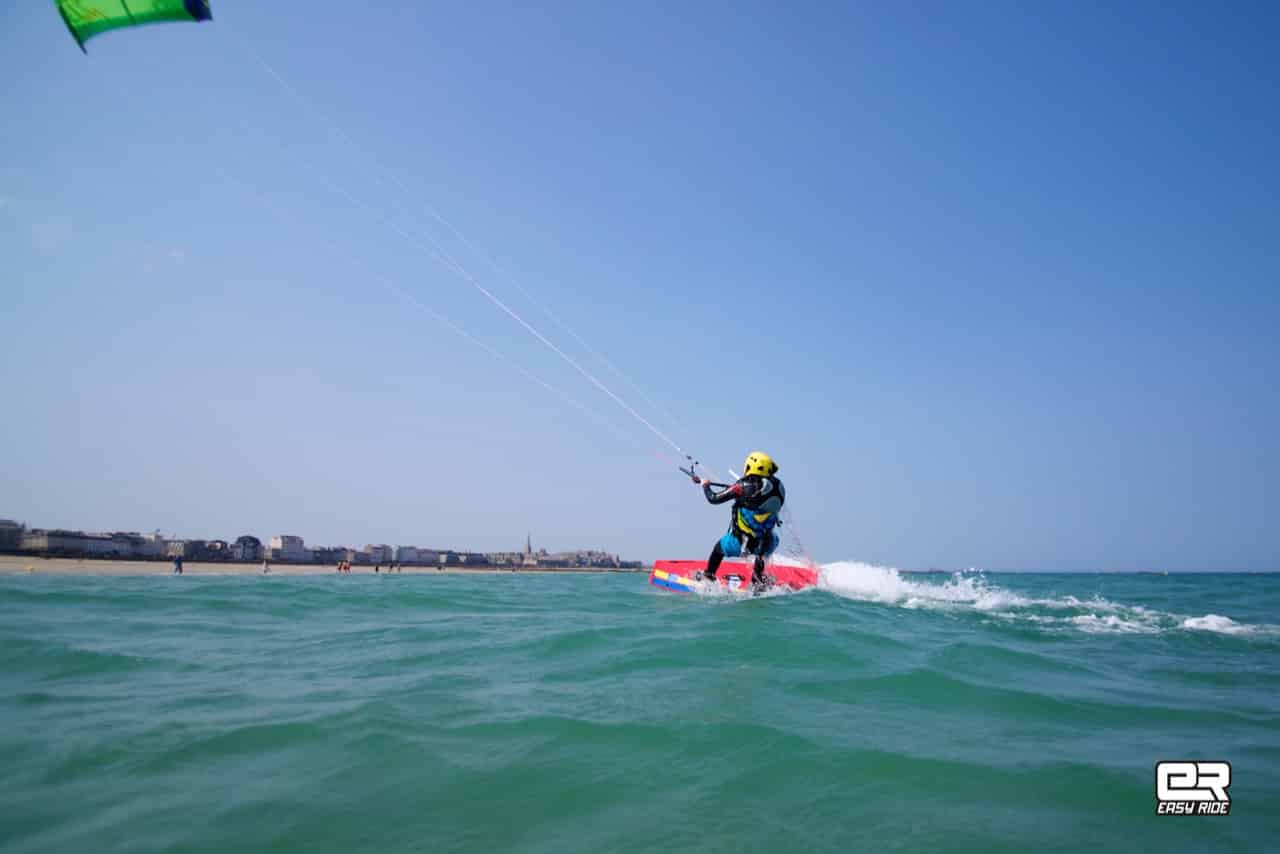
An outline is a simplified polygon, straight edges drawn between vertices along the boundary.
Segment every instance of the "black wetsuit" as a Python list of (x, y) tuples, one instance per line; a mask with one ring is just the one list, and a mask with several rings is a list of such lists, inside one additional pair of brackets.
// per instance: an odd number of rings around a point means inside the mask
[(738, 548), (733, 550), (733, 554), (744, 552), (755, 556), (752, 577), (752, 584), (763, 584), (764, 558), (774, 550), (777, 541), (772, 529), (778, 524), (778, 516), (785, 501), (785, 490), (780, 480), (772, 476), (749, 475), (717, 493), (709, 484), (704, 486), (705, 497), (712, 505), (733, 501), (729, 533), (715, 544), (707, 563), (706, 576), (714, 579), (722, 561), (726, 555), (724, 543), (727, 538), (737, 539)]

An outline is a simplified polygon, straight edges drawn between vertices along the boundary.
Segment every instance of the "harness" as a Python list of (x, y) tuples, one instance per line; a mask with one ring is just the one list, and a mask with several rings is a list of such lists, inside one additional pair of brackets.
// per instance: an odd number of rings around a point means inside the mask
[(760, 478), (760, 490), (754, 495), (736, 500), (733, 506), (729, 531), (740, 538), (745, 536), (762, 543), (768, 542), (773, 528), (777, 525), (780, 512), (785, 501), (785, 492), (780, 481), (773, 477)]

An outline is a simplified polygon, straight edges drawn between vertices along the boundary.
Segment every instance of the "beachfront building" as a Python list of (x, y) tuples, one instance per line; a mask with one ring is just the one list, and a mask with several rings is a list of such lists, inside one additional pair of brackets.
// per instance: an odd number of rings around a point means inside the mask
[(57, 529), (31, 529), (24, 533), (22, 540), (22, 549), (33, 553), (52, 555), (81, 555), (87, 553), (86, 535), (82, 532)]
[(202, 559), (213, 561), (224, 561), (231, 560), (232, 556), (232, 551), (231, 546), (227, 541), (219, 540), (211, 540), (206, 543)]
[(109, 556), (112, 551), (110, 540), (105, 535), (90, 533), (81, 533), (79, 539), (81, 552), (86, 556)]
[(279, 561), (292, 562), (311, 562), (313, 558), (311, 551), (306, 548), (302, 537), (290, 535), (275, 535), (270, 542), (270, 559)]
[(138, 546), (138, 556), (147, 559), (159, 559), (165, 556), (167, 548), (167, 541), (158, 530), (151, 533), (141, 535), (141, 542)]
[(414, 546), (397, 546), (395, 550), (395, 562), (408, 565), (434, 565), (440, 562), (441, 550)]
[(620, 568), (621, 562), (618, 556), (604, 552), (592, 550), (578, 550), (578, 551), (554, 553), (547, 556), (547, 561), (550, 565), (575, 568)]
[(26, 530), (24, 526), (10, 520), (0, 519), (0, 551), (16, 551), (22, 549), (23, 536)]
[(171, 540), (167, 541), (166, 557), (172, 558), (181, 557), (185, 559), (200, 560), (208, 559), (207, 552), (208, 542), (202, 539), (191, 539), (187, 540)]
[(9, 520), (0, 520), (0, 551), (23, 552), (41, 555), (80, 558), (88, 557), (151, 560), (180, 557), (194, 561), (225, 560), (256, 562), (266, 558), (282, 562), (334, 564), (345, 560), (355, 565), (390, 564), (394, 561), (405, 565), (521, 568), (520, 567), (627, 569), (641, 568), (642, 564), (636, 561), (622, 561), (618, 555), (594, 550), (548, 553), (546, 549), (533, 550), (530, 535), (522, 551), (485, 553), (436, 549), (411, 546), (370, 545), (360, 551), (344, 547), (308, 549), (301, 537), (286, 535), (273, 536), (267, 549), (257, 537), (245, 534), (231, 543), (221, 540), (179, 539), (167, 540), (158, 531), (145, 535), (134, 532), (91, 533), (58, 529), (31, 529)]
[(115, 532), (102, 535), (106, 541), (103, 545), (104, 553), (116, 557), (148, 557), (149, 549), (153, 547), (144, 536), (136, 532)]
[(347, 554), (349, 550), (345, 547), (315, 547), (311, 552), (313, 561), (320, 564), (337, 564), (348, 559)]
[(261, 541), (256, 537), (249, 535), (243, 535), (237, 539), (231, 548), (232, 558), (239, 561), (257, 562), (263, 558), (263, 549)]
[(120, 558), (140, 556), (140, 550), (145, 540), (137, 533), (85, 533), (80, 531), (32, 529), (24, 533), (21, 540), (21, 550), (39, 554), (74, 557), (116, 557)]
[(356, 565), (375, 565), (375, 563), (382, 563), (380, 554), (376, 557), (367, 550), (361, 550), (346, 548), (344, 559), (349, 562)]
[(519, 552), (494, 552), (487, 555), (490, 563), (497, 566), (509, 567), (513, 566), (563, 568), (596, 568), (605, 569), (638, 568), (642, 565), (637, 561), (622, 561), (618, 555), (598, 550), (580, 550), (550, 553), (545, 549), (533, 550), (530, 535), (523, 550)]

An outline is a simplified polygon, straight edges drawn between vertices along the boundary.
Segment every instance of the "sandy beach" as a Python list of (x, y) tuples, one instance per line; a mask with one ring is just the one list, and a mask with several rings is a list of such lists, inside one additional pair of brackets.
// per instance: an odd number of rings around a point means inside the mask
[[(169, 575), (173, 573), (172, 561), (138, 561), (36, 557), (19, 555), (0, 555), (0, 574), (99, 575), (137, 576), (146, 575)], [(480, 574), (516, 574), (615, 573), (648, 572), (648, 568), (633, 570), (594, 568), (501, 568), (493, 566), (470, 568), (459, 566), (442, 567), (405, 565), (394, 574), (422, 574), (427, 575), (451, 573)], [(184, 561), (184, 575), (262, 575), (261, 563), (209, 563)], [(337, 574), (335, 565), (301, 565), (272, 563), (270, 567), (270, 575), (312, 575)], [(351, 566), (350, 575), (376, 575), (374, 566)], [(384, 564), (382, 574), (388, 572)]]

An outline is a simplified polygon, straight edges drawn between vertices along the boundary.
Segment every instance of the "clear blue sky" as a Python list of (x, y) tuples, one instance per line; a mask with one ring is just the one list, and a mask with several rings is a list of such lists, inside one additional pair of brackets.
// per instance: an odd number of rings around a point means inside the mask
[[(854, 559), (906, 567), (1280, 569), (1280, 335), (1279, 13), (1275, 4), (1123, 3), (742, 4), (384, 4), (354, 17), (351, 2), (256, 3), (214, 0), (215, 24), (158, 26), (102, 35), (81, 55), (49, 1), (0, 9), (0, 387), (4, 388), (0, 514), (43, 526), (162, 530), (184, 536), (299, 533), (315, 544), (386, 542), (477, 549), (517, 548), (531, 529), (537, 546), (605, 548), (631, 557), (702, 556), (726, 523), (657, 453), (662, 443), (402, 232), (435, 235), (466, 268), (677, 440), (723, 471), (756, 447), (776, 455), (805, 541), (821, 560)], [(655, 410), (433, 220), (436, 209), (659, 404)], [(512, 362), (563, 390), (605, 419), (592, 420), (519, 373)], [(423, 304), (506, 356), (504, 362), (441, 325)], [(257, 54), (304, 98), (299, 101), (253, 57)]]

